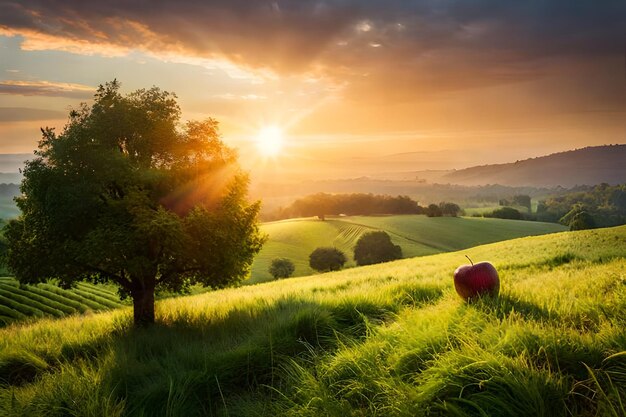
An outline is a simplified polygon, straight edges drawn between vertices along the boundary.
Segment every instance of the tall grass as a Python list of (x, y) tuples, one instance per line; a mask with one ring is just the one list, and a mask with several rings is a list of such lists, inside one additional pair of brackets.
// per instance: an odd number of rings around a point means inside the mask
[[(157, 303), (157, 325), (147, 329), (133, 330), (129, 307), (87, 316), (73, 316), (59, 320), (45, 319), (0, 330), (0, 415), (66, 416), (153, 415), (190, 416), (200, 415), (389, 416), (447, 415), (470, 416), (567, 416), (622, 415), (626, 398), (626, 227), (518, 239), (450, 253), (191, 296), (163, 300)], [(462, 302), (453, 291), (452, 273), (467, 253), (474, 261), (491, 260), (501, 273), (501, 296)]]

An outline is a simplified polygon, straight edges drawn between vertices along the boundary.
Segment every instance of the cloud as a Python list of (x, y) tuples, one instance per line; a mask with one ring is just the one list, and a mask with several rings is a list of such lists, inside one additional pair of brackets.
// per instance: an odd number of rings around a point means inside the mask
[(86, 99), (92, 97), (95, 91), (94, 87), (79, 84), (67, 83), (59, 83), (47, 81), (22, 81), (6, 80), (0, 82), (0, 94), (31, 96), (38, 96), (61, 97)]
[(76, 53), (115, 56), (138, 50), (165, 60), (211, 66), (223, 65), (226, 71), (242, 78), (275, 74), (313, 74), (337, 85), (347, 85), (346, 93), (355, 99), (371, 93), (394, 100), (414, 100), (466, 89), (522, 82), (559, 73), (563, 68), (587, 61), (608, 62), (623, 54), (624, 22), (626, 18), (626, 3), (618, 1), (591, 2), (587, 0), (475, 0), (391, 0), (383, 2), (371, 0), (331, 0), (309, 1), (190, 0), (184, 1), (149, 0), (92, 2), (81, 0), (22, 0), (0, 2), (0, 34), (23, 37), (22, 49), (31, 50), (59, 50)]
[(11, 122), (34, 121), (46, 120), (61, 119), (65, 118), (67, 114), (63, 112), (59, 111), (41, 109), (17, 107), (0, 107), (0, 122)]

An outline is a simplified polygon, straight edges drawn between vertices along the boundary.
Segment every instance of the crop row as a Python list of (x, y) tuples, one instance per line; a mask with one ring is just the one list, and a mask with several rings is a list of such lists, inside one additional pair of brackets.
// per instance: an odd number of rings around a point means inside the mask
[(61, 317), (76, 313), (81, 313), (91, 310), (102, 310), (119, 307), (121, 302), (115, 293), (105, 288), (96, 288), (92, 285), (82, 284), (73, 289), (65, 290), (51, 284), (44, 284), (20, 286), (13, 278), (1, 277), (0, 282), (0, 328), (14, 321), (24, 319), (28, 317)]

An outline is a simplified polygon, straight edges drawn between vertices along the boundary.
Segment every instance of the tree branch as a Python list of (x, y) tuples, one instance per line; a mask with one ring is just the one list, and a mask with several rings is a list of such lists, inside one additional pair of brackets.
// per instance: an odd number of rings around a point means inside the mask
[(131, 286), (131, 280), (127, 279), (122, 271), (122, 275), (118, 275), (97, 267), (89, 265), (83, 264), (79, 262), (73, 261), (76, 265), (82, 268), (96, 272), (105, 276), (112, 280), (124, 288), (129, 290)]
[(177, 269), (168, 271), (167, 273), (161, 275), (161, 276), (158, 280), (157, 278), (157, 283), (160, 284), (167, 281), (171, 276), (178, 273), (179, 274), (183, 274), (189, 272), (199, 271), (203, 269), (204, 268), (194, 267), (196, 268)]

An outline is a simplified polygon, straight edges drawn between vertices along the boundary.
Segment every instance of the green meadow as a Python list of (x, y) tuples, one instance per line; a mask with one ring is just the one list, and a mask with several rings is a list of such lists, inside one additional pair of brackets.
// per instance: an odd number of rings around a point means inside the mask
[[(389, 263), (157, 301), (157, 324), (138, 330), (132, 326), (132, 313), (129, 307), (93, 314), (12, 324), (0, 330), (0, 415), (7, 416), (367, 416), (624, 416), (626, 412), (626, 226), (515, 239), (454, 252), (407, 259)], [(500, 272), (501, 292), (498, 297), (464, 302), (454, 292), (452, 274), (467, 254), (475, 261), (490, 260)], [(468, 242), (479, 237), (459, 237)]]
[(401, 246), (404, 258), (408, 258), (458, 250), (478, 245), (515, 238), (564, 231), (565, 227), (559, 224), (538, 222), (466, 217), (438, 217), (430, 218), (423, 215), (396, 215), (394, 216), (355, 216), (330, 218), (325, 221), (310, 218), (287, 220), (265, 223), (261, 226), (261, 230), (268, 235), (269, 239), (255, 259), (249, 283), (265, 282), (273, 279), (268, 270), (272, 259), (282, 257), (290, 258), (296, 266), (294, 276), (310, 275), (316, 273), (309, 267), (308, 260), (309, 254), (319, 246), (335, 246), (346, 254), (349, 260), (345, 267), (355, 266), (353, 258), (353, 249), (359, 237), (364, 233), (376, 230), (383, 230), (389, 233), (394, 243)]

